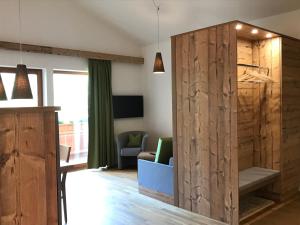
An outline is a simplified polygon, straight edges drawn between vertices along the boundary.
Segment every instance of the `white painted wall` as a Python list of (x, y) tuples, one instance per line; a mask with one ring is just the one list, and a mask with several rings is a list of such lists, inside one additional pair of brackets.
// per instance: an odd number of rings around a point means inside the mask
[(299, 24), (300, 18), (300, 10), (296, 10), (291, 12), (277, 15), (276, 16), (268, 17), (252, 21), (250, 21), (250, 23), (269, 29), (273, 31), (277, 32), (300, 39), (300, 28)]
[[(43, 45), (83, 50), (87, 50), (136, 56), (141, 56), (141, 47), (125, 34), (115, 29), (91, 15), (87, 12), (78, 8), (71, 1), (45, 0), (25, 0), (22, 6), (22, 39), (24, 43)], [(23, 61), (28, 67), (43, 69), (45, 105), (53, 105), (53, 69), (80, 70), (88, 71), (87, 60), (82, 58), (61, 56), (29, 53), (23, 53)], [(113, 94), (127, 94), (138, 95), (143, 94), (142, 66), (140, 65), (117, 63), (112, 62), (112, 82)], [(18, 0), (2, 0), (0, 4), (0, 40), (6, 41), (19, 42), (18, 29)], [(140, 129), (144, 131), (144, 119), (121, 119), (115, 121), (115, 132), (118, 133), (123, 131)], [(20, 61), (18, 52), (2, 50), (0, 48), (0, 66), (16, 66)]]
[[(144, 95), (143, 80), (143, 75), (142, 70), (143, 66), (139, 66), (135, 65), (119, 63), (112, 63), (112, 90), (114, 95)], [(145, 118), (129, 118), (127, 119), (115, 119), (114, 123), (115, 125), (115, 132), (116, 134), (127, 131), (132, 130), (145, 130)]]
[[(22, 39), (24, 43), (44, 45), (82, 50), (99, 51), (117, 54), (126, 54), (136, 56), (141, 56), (141, 47), (137, 45), (134, 40), (130, 38), (125, 34), (95, 17), (90, 13), (76, 6), (73, 1), (63, 0), (22, 0)], [(10, 41), (19, 42), (18, 12), (18, 0), (0, 0), (0, 40), (5, 41)]]
[(156, 149), (158, 137), (167, 137), (172, 136), (172, 93), (171, 70), (171, 45), (169, 41), (160, 43), (160, 50), (161, 50), (165, 68), (165, 74), (153, 74), (153, 66), (155, 54), (157, 49), (156, 44), (147, 46), (143, 48), (143, 55), (145, 59), (144, 69), (143, 71), (144, 83), (145, 93), (144, 91), (145, 107), (145, 122), (146, 130), (150, 133), (149, 144), (149, 149), (151, 150)]

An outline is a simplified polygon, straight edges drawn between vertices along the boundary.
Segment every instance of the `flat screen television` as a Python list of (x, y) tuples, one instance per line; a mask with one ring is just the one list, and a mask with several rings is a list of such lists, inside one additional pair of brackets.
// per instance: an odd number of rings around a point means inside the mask
[(143, 96), (113, 96), (113, 114), (115, 119), (124, 118), (133, 118), (142, 117), (144, 116), (143, 101)]

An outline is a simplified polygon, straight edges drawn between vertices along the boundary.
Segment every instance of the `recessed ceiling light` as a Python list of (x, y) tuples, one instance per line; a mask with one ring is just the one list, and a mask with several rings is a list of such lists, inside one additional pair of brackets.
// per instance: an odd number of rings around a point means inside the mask
[(237, 24), (235, 28), (237, 29), (235, 30), (241, 30), (242, 28), (242, 24)]
[(267, 33), (266, 36), (266, 38), (272, 38), (272, 34), (271, 33)]
[(251, 33), (254, 34), (258, 34), (258, 30), (256, 29), (252, 29)]

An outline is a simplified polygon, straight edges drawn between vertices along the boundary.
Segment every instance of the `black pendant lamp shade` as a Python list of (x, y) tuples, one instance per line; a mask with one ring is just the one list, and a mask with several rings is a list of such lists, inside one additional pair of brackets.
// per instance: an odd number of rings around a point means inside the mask
[(165, 72), (164, 66), (162, 58), (161, 52), (157, 52), (156, 55), (154, 63), (154, 66), (153, 73), (157, 74), (161, 74)]
[(8, 100), (7, 99), (7, 98), (4, 86), (1, 75), (0, 73), (0, 101)]
[(33, 97), (32, 93), (28, 76), (28, 72), (26, 66), (27, 65), (19, 64), (18, 63), (17, 68), (16, 75), (13, 89), (12, 98), (13, 99), (32, 99)]

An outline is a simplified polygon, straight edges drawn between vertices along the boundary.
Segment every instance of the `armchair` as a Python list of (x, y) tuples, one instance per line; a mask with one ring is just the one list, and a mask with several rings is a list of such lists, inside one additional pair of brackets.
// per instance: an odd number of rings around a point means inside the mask
[[(139, 153), (146, 150), (147, 145), (148, 135), (146, 132), (142, 131), (130, 131), (119, 134), (116, 138), (117, 149), (118, 163), (118, 169), (122, 169), (128, 166), (136, 166), (137, 164), (137, 157)], [(129, 134), (136, 135), (141, 134), (142, 138), (141, 146), (135, 147), (127, 147), (127, 146), (129, 139)]]

